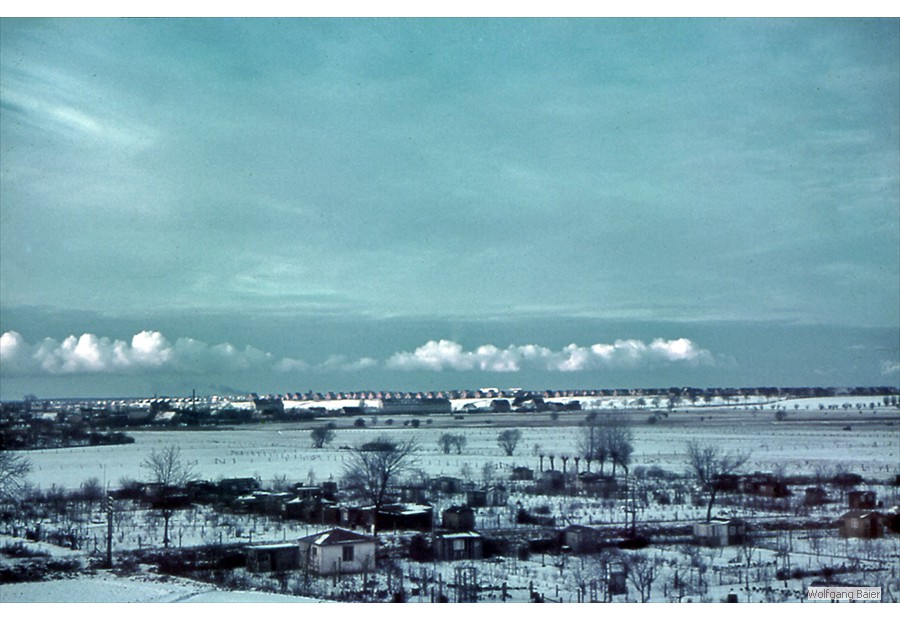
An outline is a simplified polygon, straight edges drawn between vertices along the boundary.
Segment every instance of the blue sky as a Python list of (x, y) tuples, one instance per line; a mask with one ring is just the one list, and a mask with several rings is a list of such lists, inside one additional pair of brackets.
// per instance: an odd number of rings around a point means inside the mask
[(899, 385), (900, 366), (900, 21), (893, 19), (520, 20), (30, 20), (0, 20), (0, 397), (180, 393), (223, 386), (256, 391), (504, 386)]

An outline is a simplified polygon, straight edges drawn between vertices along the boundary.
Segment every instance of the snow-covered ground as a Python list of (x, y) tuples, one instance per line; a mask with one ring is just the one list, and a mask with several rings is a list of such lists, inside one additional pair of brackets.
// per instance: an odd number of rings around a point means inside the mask
[(101, 571), (94, 575), (48, 581), (8, 584), (0, 585), (0, 602), (5, 603), (231, 603), (304, 603), (327, 602), (322, 600), (263, 592), (222, 590), (206, 584), (178, 578), (148, 574), (131, 577), (122, 577)]
[[(559, 470), (566, 455), (571, 469), (585, 411), (569, 411), (558, 414), (480, 414), (420, 416), (420, 428), (412, 428), (410, 416), (365, 416), (366, 428), (357, 428), (351, 416), (300, 424), (256, 424), (221, 430), (134, 430), (135, 444), (26, 452), (34, 467), (27, 482), (47, 490), (52, 484), (73, 489), (94, 476), (113, 489), (124, 479), (147, 479), (142, 463), (151, 450), (175, 444), (201, 477), (211, 480), (227, 477), (256, 476), (265, 484), (275, 480), (316, 483), (340, 477), (348, 448), (385, 433), (397, 439), (414, 438), (420, 445), (417, 466), (425, 476), (450, 475), (478, 481), (508, 479), (513, 466), (550, 469), (552, 455)], [(777, 420), (770, 405), (741, 408), (681, 408), (650, 425), (647, 421), (654, 409), (616, 414), (632, 420), (634, 451), (631, 472), (652, 466), (683, 474), (687, 442), (697, 440), (751, 455), (743, 470), (812, 475), (833, 473), (840, 468), (863, 475), (887, 507), (898, 501), (897, 488), (886, 485), (900, 470), (900, 416), (896, 410), (838, 399), (837, 403), (806, 399), (777, 405), (787, 411), (787, 419)], [(678, 547), (650, 548), (645, 553), (660, 566), (650, 600), (717, 601), (734, 592), (743, 601), (798, 601), (811, 578), (775, 580), (776, 569), (789, 561), (791, 568), (814, 569), (824, 566), (854, 566), (860, 569), (843, 577), (867, 586), (874, 574), (864, 569), (881, 568), (879, 579), (899, 592), (897, 536), (874, 542), (839, 539), (832, 528), (819, 535), (812, 532), (760, 536), (746, 569), (741, 548), (699, 550), (693, 559)], [(100, 573), (75, 579), (0, 587), (2, 601), (192, 601), (235, 600), (236, 595), (193, 582), (156, 578), (120, 578)], [(505, 557), (474, 565), (481, 585), (507, 586), (508, 600), (525, 602), (533, 590), (555, 600), (574, 602), (590, 595), (590, 583), (598, 575), (597, 559), (533, 554), (528, 560)], [(205, 506), (176, 512), (171, 525), (176, 546), (285, 541), (319, 531), (321, 527), (256, 515), (220, 514)], [(507, 505), (477, 510), (476, 530), (516, 528), (515, 513), (519, 505), (529, 511), (549, 510), (561, 527), (568, 523), (625, 524), (622, 502), (577, 496), (539, 496), (514, 487)], [(158, 545), (163, 525), (157, 514), (122, 501), (116, 511), (115, 549), (120, 551)], [(401, 563), (412, 602), (430, 600), (437, 573), (446, 585), (454, 580), (459, 563), (418, 564), (405, 561)], [(689, 496), (682, 502), (663, 505), (652, 501), (640, 508), (639, 521), (691, 522), (705, 516), (705, 506), (693, 505)], [(716, 504), (719, 514), (735, 513), (751, 519), (792, 518), (793, 513), (744, 502), (734, 505), (726, 495)], [(89, 517), (65, 523), (88, 542), (81, 553), (102, 553), (104, 524)], [(313, 450), (308, 430), (327, 421), (339, 424), (332, 445)], [(506, 456), (496, 443), (499, 431), (519, 427), (523, 436), (513, 456)], [(437, 439), (445, 432), (465, 435), (467, 442), (461, 454), (443, 454)], [(805, 516), (828, 520), (845, 510), (843, 502), (807, 510)], [(465, 500), (462, 495), (438, 499), (434, 511)], [(481, 600), (500, 601), (500, 589), (482, 590)], [(327, 597), (333, 593), (325, 583), (320, 591), (301, 593)], [(633, 588), (627, 600), (636, 600)]]
[[(357, 428), (349, 417), (330, 418), (338, 423), (334, 441), (323, 449), (313, 450), (308, 430), (323, 423), (247, 425), (223, 430), (131, 430), (135, 444), (32, 451), (23, 453), (34, 463), (28, 482), (46, 489), (53, 485), (74, 489), (92, 477), (115, 489), (123, 478), (144, 479), (148, 474), (141, 464), (151, 450), (174, 444), (181, 448), (183, 456), (194, 465), (197, 477), (214, 480), (224, 477), (255, 476), (265, 482), (284, 476), (296, 481), (319, 482), (340, 477), (346, 452), (340, 448), (356, 446), (383, 433), (399, 439), (413, 438), (420, 444), (419, 467), (431, 475), (459, 475), (465, 469), (474, 473), (491, 463), (500, 475), (519, 465), (540, 469), (539, 454), (575, 457), (583, 411), (562, 412), (554, 423), (548, 414), (465, 414), (463, 421), (450, 415), (422, 417), (420, 428), (405, 426), (410, 416), (365, 416), (367, 428)], [(892, 479), (900, 462), (900, 416), (896, 410), (821, 410), (815, 404), (787, 411), (787, 419), (777, 422), (772, 411), (703, 410), (673, 413), (652, 426), (646, 422), (651, 412), (619, 414), (633, 421), (634, 451), (632, 467), (655, 465), (678, 474), (685, 470), (686, 442), (696, 440), (720, 445), (724, 450), (749, 453), (745, 471), (782, 471), (787, 474), (813, 474), (816, 468), (842, 466), (867, 478)], [(520, 428), (523, 436), (513, 456), (505, 456), (496, 441), (499, 431), (511, 427)], [(465, 435), (467, 442), (462, 454), (442, 454), (437, 439), (445, 432)]]

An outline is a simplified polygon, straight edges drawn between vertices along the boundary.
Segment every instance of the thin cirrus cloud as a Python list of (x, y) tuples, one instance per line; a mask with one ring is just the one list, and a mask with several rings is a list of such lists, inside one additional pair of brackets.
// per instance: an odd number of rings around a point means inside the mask
[(634, 368), (663, 364), (715, 365), (714, 354), (685, 338), (673, 340), (656, 339), (649, 343), (633, 339), (616, 341), (612, 344), (595, 344), (587, 347), (574, 344), (555, 350), (532, 344), (510, 346), (502, 349), (488, 343), (467, 352), (459, 343), (447, 340), (430, 341), (411, 352), (397, 352), (382, 362), (369, 356), (354, 360), (334, 354), (318, 365), (287, 357), (280, 357), (249, 346), (242, 348), (226, 343), (212, 345), (190, 338), (180, 338), (172, 344), (158, 331), (143, 331), (133, 336), (130, 342), (85, 333), (80, 336), (71, 335), (61, 342), (48, 337), (39, 343), (29, 344), (18, 332), (10, 331), (0, 335), (0, 369), (7, 375), (51, 375), (124, 374), (158, 372), (204, 373), (258, 370), (269, 370), (281, 373), (317, 370), (354, 372), (379, 367), (401, 371), (461, 371), (516, 372), (526, 369), (568, 372), (607, 368)]

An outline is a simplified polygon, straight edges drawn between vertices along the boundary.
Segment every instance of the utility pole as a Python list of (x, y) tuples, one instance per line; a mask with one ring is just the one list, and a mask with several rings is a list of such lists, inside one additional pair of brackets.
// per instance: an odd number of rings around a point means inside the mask
[(106, 568), (112, 568), (112, 549), (113, 527), (113, 500), (112, 496), (108, 496), (107, 501), (107, 538), (106, 561)]

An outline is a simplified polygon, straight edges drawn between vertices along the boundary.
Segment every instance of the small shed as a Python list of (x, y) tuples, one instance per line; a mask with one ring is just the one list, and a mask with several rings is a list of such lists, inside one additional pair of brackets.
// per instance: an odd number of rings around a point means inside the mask
[(812, 506), (824, 504), (828, 501), (828, 496), (826, 491), (821, 487), (809, 487), (805, 489), (804, 502), (805, 506)]
[(434, 544), (435, 559), (439, 561), (476, 560), (483, 558), (483, 536), (475, 531), (462, 531), (464, 532), (441, 533), (435, 535)]
[(292, 498), (292, 494), (287, 492), (266, 492), (258, 491), (253, 494), (257, 498), (256, 505), (257, 511), (263, 514), (270, 515), (283, 515), (285, 508), (285, 504)]
[(848, 494), (848, 507), (851, 509), (868, 510), (876, 508), (876, 491), (850, 491)]
[(375, 515), (375, 525), (378, 530), (411, 530), (430, 531), (433, 526), (433, 506), (426, 504), (390, 504), (382, 507), (380, 511)]
[(606, 565), (605, 572), (605, 576), (607, 584), (607, 591), (609, 596), (622, 595), (627, 594), (627, 568), (623, 562), (611, 562)]
[(321, 487), (313, 485), (306, 485), (298, 484), (293, 487), (295, 497), (300, 500), (321, 498), (322, 494), (322, 490)]
[(560, 493), (565, 489), (565, 481), (563, 473), (558, 470), (548, 470), (543, 472), (540, 479), (537, 484), (537, 493), (549, 494)]
[(305, 499), (295, 498), (284, 503), (284, 510), (283, 514), (284, 518), (295, 519), (311, 523), (337, 523), (338, 519), (328, 521), (325, 516), (327, 509), (334, 506), (334, 503), (318, 498), (309, 498)]
[(786, 483), (773, 477), (767, 478), (751, 480), (747, 486), (747, 492), (750, 494), (770, 498), (781, 498), (790, 496), (790, 491)]
[(534, 470), (528, 467), (523, 466), (519, 466), (513, 468), (511, 476), (511, 480), (522, 481), (532, 481), (534, 478)]
[(337, 483), (332, 481), (325, 481), (327, 482), (322, 482), (320, 486), (322, 494), (322, 499), (330, 501), (335, 501), (337, 493)]
[(590, 496), (597, 496), (607, 498), (613, 497), (617, 493), (619, 486), (614, 477), (600, 474), (595, 472), (580, 472), (576, 478), (576, 482), (578, 490)]
[(693, 527), (693, 535), (695, 544), (712, 547), (728, 546), (742, 543), (746, 535), (746, 523), (739, 519), (720, 519), (707, 522), (695, 523)]
[(233, 497), (241, 495), (247, 495), (259, 490), (260, 486), (259, 482), (254, 478), (228, 478), (217, 482), (218, 489), (223, 495)]
[(602, 545), (605, 539), (597, 529), (589, 526), (577, 524), (572, 524), (562, 530), (562, 544), (566, 545), (575, 553), (589, 553), (597, 551)]
[(432, 487), (437, 492), (447, 494), (453, 494), (462, 492), (463, 482), (461, 479), (448, 476), (441, 476), (432, 480)]
[(282, 543), (280, 544), (266, 544), (247, 547), (246, 552), (246, 564), (248, 570), (255, 573), (294, 570), (300, 567), (300, 551), (297, 543)]
[(505, 487), (501, 485), (493, 485), (479, 489), (475, 489), (466, 491), (466, 503), (472, 507), (502, 506), (507, 505), (509, 494)]
[(327, 575), (366, 572), (374, 569), (377, 538), (340, 528), (337, 528), (299, 539), (298, 544), (301, 561), (312, 572), (321, 575)]
[(426, 502), (430, 500), (430, 493), (425, 482), (406, 483), (398, 489), (399, 499), (404, 502)]
[(839, 532), (840, 536), (847, 538), (865, 538), (869, 539), (882, 537), (883, 531), (883, 527), (881, 521), (880, 515), (876, 512), (868, 510), (850, 510), (842, 515), (838, 521)]
[(452, 506), (442, 511), (442, 528), (446, 529), (459, 531), (464, 530), (472, 530), (475, 526), (475, 512), (470, 506)]

